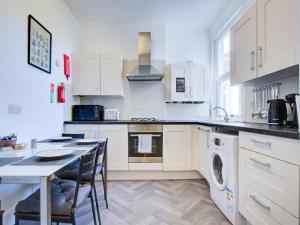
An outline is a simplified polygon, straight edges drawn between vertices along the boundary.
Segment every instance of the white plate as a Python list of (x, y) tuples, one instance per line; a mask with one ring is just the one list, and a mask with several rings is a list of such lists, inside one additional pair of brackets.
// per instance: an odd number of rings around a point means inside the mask
[(59, 149), (55, 149), (51, 150), (48, 150), (39, 152), (34, 155), (43, 159), (49, 159), (47, 160), (54, 159), (55, 159), (68, 156), (74, 153), (74, 151), (73, 150)]
[(72, 137), (54, 137), (49, 139), (52, 141), (63, 141), (72, 140)]
[(79, 144), (83, 145), (86, 144), (86, 145), (90, 144), (94, 144), (99, 142), (99, 140), (97, 139), (80, 139), (82, 140), (78, 140), (74, 143), (81, 145)]

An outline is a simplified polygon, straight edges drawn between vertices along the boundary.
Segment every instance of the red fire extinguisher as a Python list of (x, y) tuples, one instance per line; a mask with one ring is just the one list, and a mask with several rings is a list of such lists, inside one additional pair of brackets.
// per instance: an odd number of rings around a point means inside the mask
[(58, 84), (57, 98), (57, 102), (60, 103), (65, 103), (65, 87), (63, 83), (62, 82), (59, 86)]

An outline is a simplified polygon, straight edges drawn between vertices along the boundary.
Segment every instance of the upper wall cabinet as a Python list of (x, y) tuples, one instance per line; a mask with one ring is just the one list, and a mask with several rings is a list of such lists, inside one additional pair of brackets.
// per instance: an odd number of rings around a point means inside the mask
[(122, 68), (122, 58), (120, 55), (106, 54), (102, 54), (101, 57), (101, 95), (110, 95), (110, 96), (114, 95), (123, 96), (123, 89)]
[(257, 44), (256, 37), (256, 26), (257, 16), (256, 7), (252, 7), (232, 28), (231, 33), (231, 84), (237, 84), (256, 78), (257, 74), (256, 69), (256, 48)]
[(192, 63), (185, 63), (181, 64), (175, 64), (171, 65), (170, 70), (171, 81), (170, 98), (171, 101), (205, 101), (204, 86), (204, 81), (205, 77), (204, 68), (198, 64)]
[(298, 38), (297, 15), (297, 0), (290, 0), (286, 1), (278, 0), (257, 0), (256, 2), (236, 24), (232, 27), (231, 44), (232, 48), (231, 55), (231, 84), (233, 85), (242, 83), (256, 78), (261, 77), (285, 68), (298, 64), (298, 47), (297, 42)]
[(73, 54), (73, 95), (100, 95), (119, 96), (123, 96), (123, 88), (122, 65), (122, 58), (120, 55), (104, 54)]
[(87, 54), (83, 55), (79, 54), (73, 54), (72, 59), (73, 84), (73, 95), (100, 95), (100, 85), (101, 87), (100, 76), (101, 71), (100, 68), (100, 64), (101, 58), (99, 54)]
[(257, 15), (258, 21), (257, 25), (258, 33), (258, 77), (298, 64), (298, 30), (297, 23), (298, 19), (297, 14), (297, 0), (290, 0), (286, 1), (278, 0), (259, 0), (257, 3)]

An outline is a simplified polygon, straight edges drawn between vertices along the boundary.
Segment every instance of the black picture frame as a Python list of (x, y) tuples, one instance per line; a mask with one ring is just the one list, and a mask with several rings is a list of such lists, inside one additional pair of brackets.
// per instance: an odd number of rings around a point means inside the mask
[(27, 60), (28, 64), (47, 73), (51, 74), (52, 52), (52, 36), (51, 32), (47, 29), (31, 15), (29, 15), (28, 18), (28, 56)]

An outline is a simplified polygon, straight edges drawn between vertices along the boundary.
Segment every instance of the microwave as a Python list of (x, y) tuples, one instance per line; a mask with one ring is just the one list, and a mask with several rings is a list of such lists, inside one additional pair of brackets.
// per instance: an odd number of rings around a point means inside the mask
[(72, 120), (75, 121), (103, 121), (104, 117), (104, 107), (100, 105), (73, 105), (72, 112)]

